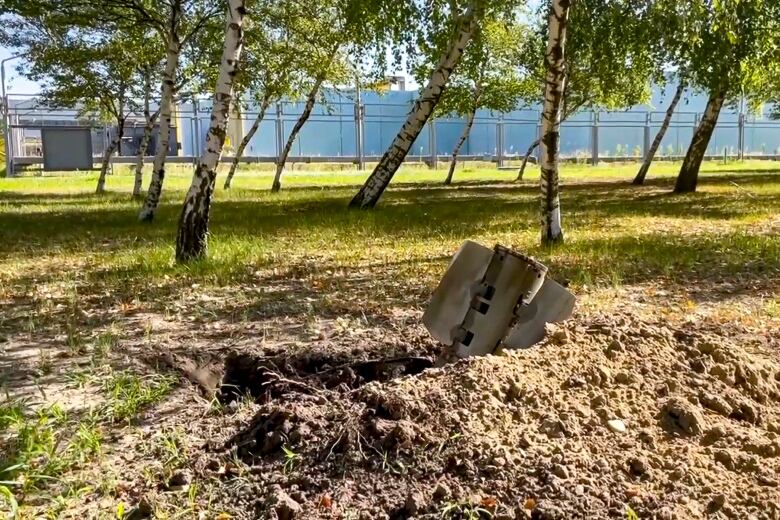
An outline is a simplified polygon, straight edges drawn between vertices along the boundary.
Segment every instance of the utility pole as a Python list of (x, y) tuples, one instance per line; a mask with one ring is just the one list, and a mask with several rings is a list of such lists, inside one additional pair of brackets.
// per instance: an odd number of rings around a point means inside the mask
[(5, 162), (6, 162), (6, 176), (9, 177), (13, 176), (13, 165), (11, 149), (11, 127), (8, 96), (6, 92), (5, 63), (21, 57), (25, 55), (21, 53), (10, 56), (0, 61), (0, 103), (2, 110), (3, 116), (2, 120), (4, 132)]

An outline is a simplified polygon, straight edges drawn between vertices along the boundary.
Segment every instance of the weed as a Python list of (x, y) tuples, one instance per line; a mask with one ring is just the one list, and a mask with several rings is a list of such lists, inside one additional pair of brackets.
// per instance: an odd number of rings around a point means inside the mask
[(86, 353), (86, 348), (80, 331), (75, 323), (75, 318), (70, 318), (66, 324), (66, 347), (67, 345), (69, 355), (74, 356), (82, 355)]
[(456, 441), (462, 437), (462, 433), (458, 432), (452, 434), (446, 439), (441, 442), (437, 450), (437, 456), (440, 456), (447, 445)]
[(639, 520), (639, 517), (637, 513), (628, 505), (626, 505), (626, 516), (627, 520)]
[(764, 307), (764, 311), (769, 317), (776, 318), (780, 318), (780, 299), (770, 299), (765, 303)]
[(53, 364), (51, 354), (46, 350), (40, 348), (39, 353), (37, 367), (37, 372), (39, 376), (43, 376), (51, 374), (53, 370)]
[[(100, 437), (94, 422), (84, 422), (71, 420), (65, 410), (55, 404), (32, 413), (20, 402), (6, 402), (0, 408), (0, 421), (4, 426), (0, 433), (0, 439), (4, 444), (0, 466), (1, 485), (0, 495), (13, 506), (16, 502), (15, 494), (25, 494), (53, 483), (60, 483), (69, 493), (84, 488), (74, 487), (62, 477), (68, 470), (100, 454)], [(57, 501), (51, 510), (55, 515), (62, 504)]]
[(103, 388), (108, 402), (105, 408), (105, 412), (108, 418), (113, 421), (130, 421), (136, 417), (141, 410), (162, 400), (172, 390), (177, 378), (166, 374), (158, 374), (142, 377), (129, 371), (113, 372), (103, 383)]
[(97, 338), (92, 351), (92, 357), (93, 363), (106, 359), (111, 352), (118, 345), (119, 337), (114, 330), (110, 329), (101, 333)]
[(379, 452), (378, 450), (375, 450), (380, 456), (382, 460), (381, 464), (381, 468), (384, 473), (389, 473), (397, 475), (404, 475), (408, 473), (408, 469), (404, 463), (399, 460), (392, 460), (390, 454), (386, 451)]
[(90, 375), (89, 372), (82, 370), (78, 370), (76, 371), (68, 372), (65, 377), (69, 384), (74, 386), (77, 388), (85, 388), (89, 380)]
[(286, 445), (283, 445), (282, 448), (284, 455), (284, 460), (283, 469), (284, 473), (288, 474), (292, 472), (297, 465), (301, 462), (301, 456), (295, 452)]
[(194, 482), (189, 486), (188, 493), (188, 502), (190, 509), (194, 514), (197, 508), (197, 498), (199, 490), (198, 482)]
[[(7, 508), (10, 512), (10, 517), (12, 520), (17, 517), (19, 507), (17, 499), (12, 489), (14, 487), (18, 484), (16, 481), (0, 480), (0, 504), (4, 503), (7, 504)], [(3, 475), (7, 475), (20, 468), (22, 466), (19, 465), (15, 466), (9, 466), (4, 469), (0, 467), (0, 478), (8, 478)]]
[(102, 442), (103, 438), (101, 429), (93, 416), (86, 421), (79, 422), (70, 447), (72, 451), (73, 459), (83, 463), (90, 459), (100, 456), (102, 451)]
[(484, 508), (467, 501), (460, 502), (448, 502), (441, 511), (441, 519), (473, 520), (488, 519), (493, 518), (493, 514), (488, 510)]
[(150, 451), (156, 460), (162, 464), (160, 479), (168, 480), (176, 469), (186, 462), (188, 457), (186, 445), (185, 437), (179, 429), (171, 428), (165, 430), (151, 438)]

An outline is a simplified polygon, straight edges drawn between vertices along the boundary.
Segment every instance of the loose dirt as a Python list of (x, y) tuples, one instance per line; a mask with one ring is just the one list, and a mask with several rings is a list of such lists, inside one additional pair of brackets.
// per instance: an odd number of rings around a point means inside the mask
[(252, 518), (625, 518), (635, 514), (642, 518), (780, 518), (780, 340), (775, 332), (699, 319), (673, 324), (618, 314), (589, 314), (550, 329), (546, 341), (531, 349), (460, 361), (442, 368), (429, 368), (437, 348), (419, 326), (410, 326), (403, 340), (395, 336), (391, 344), (327, 340), (328, 350), (316, 343), (294, 352), (235, 351), (228, 356), (221, 394), (227, 413), (208, 419), (217, 432), (194, 459), (195, 474), (233, 483), (219, 487), (215, 501), (228, 505), (234, 516)]

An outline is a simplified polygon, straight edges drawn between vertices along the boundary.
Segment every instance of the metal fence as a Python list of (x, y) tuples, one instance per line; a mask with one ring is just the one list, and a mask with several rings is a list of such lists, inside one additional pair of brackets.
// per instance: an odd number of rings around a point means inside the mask
[[(341, 98), (317, 106), (295, 142), (289, 162), (336, 162), (362, 165), (379, 159), (395, 136), (411, 107), (411, 95), (408, 101), (399, 103), (377, 97), (378, 102), (359, 103)], [(629, 110), (616, 112), (579, 112), (561, 125), (561, 154), (563, 158), (596, 164), (601, 161), (638, 160), (644, 156), (664, 117), (664, 111)], [(92, 129), (92, 149), (96, 163), (117, 130), (114, 126), (81, 118), (75, 110), (57, 110), (37, 106), (34, 96), (9, 97), (9, 157), (13, 171), (25, 166), (42, 164), (41, 129), (50, 126), (86, 126)], [(503, 115), (484, 111), (478, 113), (469, 137), (461, 151), (462, 159), (490, 161), (501, 166), (524, 155), (527, 148), (540, 134), (540, 110), (518, 110)], [(727, 109), (721, 116), (707, 151), (709, 157), (780, 158), (780, 122)], [(303, 103), (283, 102), (270, 108), (256, 135), (251, 139), (241, 159), (246, 162), (275, 162), (303, 108)], [(200, 154), (208, 127), (211, 107), (207, 100), (178, 105), (174, 118), (169, 153), (171, 162), (193, 162)], [(448, 158), (463, 129), (464, 121), (458, 118), (438, 118), (427, 123), (406, 160), (434, 165)], [(679, 158), (684, 154), (701, 116), (698, 111), (677, 111), (658, 153), (659, 158)], [(229, 161), (257, 115), (253, 110), (232, 114), (223, 160)], [(128, 120), (120, 153), (114, 163), (131, 162), (138, 150), (143, 130), (143, 119), (132, 115)], [(154, 133), (151, 151), (157, 138)]]

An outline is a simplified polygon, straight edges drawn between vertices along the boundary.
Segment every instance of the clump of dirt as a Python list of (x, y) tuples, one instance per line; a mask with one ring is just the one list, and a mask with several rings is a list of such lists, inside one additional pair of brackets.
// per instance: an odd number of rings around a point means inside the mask
[(257, 413), (220, 447), (251, 465), (251, 484), (235, 487), (225, 499), (250, 504), (246, 515), (273, 518), (477, 518), (625, 518), (629, 507), (642, 518), (693, 518), (713, 514), (726, 518), (777, 518), (780, 514), (780, 371), (777, 338), (770, 333), (702, 322), (675, 325), (618, 315), (594, 315), (573, 320), (550, 331), (547, 340), (532, 349), (461, 361), (432, 369), (430, 359), (414, 355), (388, 361), (344, 357), (296, 358), (233, 355), (227, 360), (223, 394), (228, 401), (238, 395), (226, 389), (239, 388), (258, 399)]

